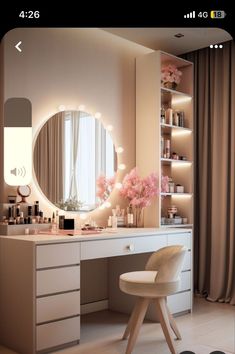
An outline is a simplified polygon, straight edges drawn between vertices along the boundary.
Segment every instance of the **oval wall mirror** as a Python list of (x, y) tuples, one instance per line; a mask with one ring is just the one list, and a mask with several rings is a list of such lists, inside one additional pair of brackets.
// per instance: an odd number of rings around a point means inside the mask
[(54, 205), (63, 210), (76, 211), (90, 211), (95, 209), (108, 195), (105, 190), (100, 189), (100, 182), (107, 179), (113, 183), (117, 166), (117, 157), (112, 139), (110, 135), (104, 128), (100, 121), (86, 112), (80, 111), (63, 111), (56, 114), (47, 121), (40, 130), (35, 142), (34, 151), (34, 169), (38, 184), (41, 190), (44, 194)]

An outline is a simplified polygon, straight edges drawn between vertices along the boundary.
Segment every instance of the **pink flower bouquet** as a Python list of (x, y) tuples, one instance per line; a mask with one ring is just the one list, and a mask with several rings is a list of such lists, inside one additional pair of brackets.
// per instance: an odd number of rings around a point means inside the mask
[(97, 178), (96, 184), (97, 186), (97, 192), (96, 194), (100, 201), (100, 203), (103, 203), (109, 196), (113, 189), (115, 181), (115, 176), (108, 178), (102, 174)]
[(182, 72), (179, 70), (177, 68), (174, 64), (170, 64), (162, 66), (161, 71), (161, 81), (163, 85), (164, 85), (169, 82), (172, 83), (179, 84), (181, 79)]
[(138, 175), (136, 168), (135, 168), (130, 171), (130, 173), (125, 176), (122, 184), (122, 188), (120, 190), (120, 195), (129, 200), (130, 205), (137, 208), (144, 208), (151, 205), (151, 199), (155, 196), (159, 194), (159, 190), (157, 185), (158, 179), (155, 173), (151, 173), (148, 177), (142, 178)]

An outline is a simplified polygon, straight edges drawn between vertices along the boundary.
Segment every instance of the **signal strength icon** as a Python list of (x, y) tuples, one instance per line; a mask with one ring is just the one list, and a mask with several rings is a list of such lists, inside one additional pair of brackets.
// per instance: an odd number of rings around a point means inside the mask
[(193, 11), (189, 13), (184, 15), (184, 18), (195, 18), (196, 17), (195, 12), (196, 11)]

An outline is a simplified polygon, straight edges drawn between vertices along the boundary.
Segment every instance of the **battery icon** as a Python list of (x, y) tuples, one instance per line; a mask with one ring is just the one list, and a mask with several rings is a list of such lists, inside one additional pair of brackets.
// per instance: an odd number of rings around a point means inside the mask
[(210, 12), (210, 17), (213, 19), (221, 19), (225, 18), (226, 14), (225, 11), (221, 10), (213, 10), (211, 11)]

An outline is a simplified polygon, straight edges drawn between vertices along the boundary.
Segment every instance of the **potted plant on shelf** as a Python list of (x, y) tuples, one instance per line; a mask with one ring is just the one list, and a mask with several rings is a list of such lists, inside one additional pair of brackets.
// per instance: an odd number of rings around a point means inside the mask
[(176, 65), (170, 63), (166, 65), (164, 65), (162, 66), (161, 71), (161, 82), (164, 87), (175, 90), (178, 84), (180, 83), (181, 79), (182, 73), (176, 66)]

